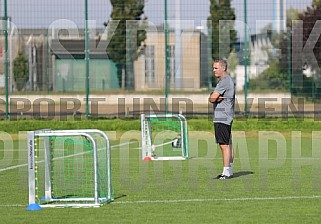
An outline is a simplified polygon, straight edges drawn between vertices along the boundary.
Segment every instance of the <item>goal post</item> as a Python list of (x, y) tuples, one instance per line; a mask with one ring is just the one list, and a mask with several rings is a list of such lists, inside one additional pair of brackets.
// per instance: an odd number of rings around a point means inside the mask
[(184, 160), (189, 158), (188, 128), (186, 119), (183, 115), (179, 114), (141, 114), (141, 126), (142, 148), (142, 160)]
[(44, 130), (30, 131), (27, 133), (28, 143), (28, 171), (29, 193), (29, 205), (26, 210), (36, 210), (47, 207), (99, 207), (113, 200), (113, 194), (111, 178), (111, 166), (110, 143), (106, 134), (100, 130), (94, 129), (85, 129), (81, 130)]

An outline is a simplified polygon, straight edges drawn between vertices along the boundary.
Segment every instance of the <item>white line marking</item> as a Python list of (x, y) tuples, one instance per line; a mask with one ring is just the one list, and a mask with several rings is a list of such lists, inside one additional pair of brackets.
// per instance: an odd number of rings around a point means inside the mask
[[(115, 201), (110, 204), (139, 204), (160, 203), (186, 203), (205, 202), (226, 201), (260, 201), (281, 200), (287, 200), (308, 199), (321, 199), (321, 195), (315, 195), (311, 196), (295, 196), (275, 197), (255, 198), (219, 198), (199, 199), (194, 199), (174, 200), (150, 200), (130, 201)], [(27, 205), (16, 204), (8, 205), (1, 205), (0, 203), (0, 207), (23, 207)]]
[(0, 207), (26, 207), (26, 205), (14, 204), (10, 205), (0, 205)]
[(321, 195), (319, 196), (294, 196), (276, 197), (256, 198), (222, 198), (202, 199), (193, 199), (173, 200), (151, 200), (131, 201), (115, 201), (111, 203), (115, 204), (135, 204), (154, 203), (184, 203), (201, 202), (220, 201), (243, 201), (270, 200), (284, 200), (303, 199), (321, 199)]
[(124, 145), (128, 145), (136, 143), (137, 142), (127, 142), (125, 143), (124, 143), (116, 145), (111, 146), (111, 148), (114, 148), (119, 147)]
[[(153, 146), (156, 148), (157, 148), (167, 145), (171, 144), (176, 140), (172, 140), (172, 141), (167, 142), (155, 145)], [(135, 149), (142, 149), (142, 147), (138, 147), (136, 148), (132, 148)]]
[(5, 168), (0, 169), (0, 173), (1, 172), (14, 169), (27, 166), (29, 164), (19, 164), (21, 165), (17, 165)]
[[(26, 164), (22, 164), (13, 166), (0, 169), (0, 173), (1, 172), (14, 169), (24, 167), (28, 165), (27, 162)], [(58, 157), (53, 160), (55, 160), (65, 158), (67, 158), (80, 155), (88, 153), (89, 152), (82, 152), (80, 153), (79, 153), (67, 156)], [(128, 143), (124, 143), (116, 145), (111, 146), (111, 148), (114, 148), (119, 147), (124, 145), (128, 145), (136, 143), (137, 142), (126, 142)], [(40, 162), (39, 160), (39, 163), (43, 163), (44, 161), (45, 160), (41, 160)]]

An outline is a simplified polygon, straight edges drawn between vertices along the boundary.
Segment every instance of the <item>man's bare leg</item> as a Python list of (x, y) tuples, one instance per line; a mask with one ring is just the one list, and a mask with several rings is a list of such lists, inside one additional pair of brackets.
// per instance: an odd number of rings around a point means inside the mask
[(223, 165), (224, 167), (223, 172), (222, 174), (226, 176), (230, 176), (231, 175), (230, 170), (230, 164), (232, 157), (233, 155), (234, 157), (234, 152), (233, 154), (230, 146), (231, 145), (220, 144), (220, 148), (222, 152), (223, 161)]

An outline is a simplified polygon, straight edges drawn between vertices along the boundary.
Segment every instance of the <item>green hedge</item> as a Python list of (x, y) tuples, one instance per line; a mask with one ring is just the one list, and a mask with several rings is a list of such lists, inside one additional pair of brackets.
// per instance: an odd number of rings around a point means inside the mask
[[(29, 120), (7, 121), (0, 121), (0, 131), (11, 133), (16, 133), (20, 131), (26, 131), (51, 128), (50, 129), (60, 130), (65, 129), (99, 129), (105, 131), (119, 131), (140, 130), (140, 119), (111, 119), (109, 120), (77, 120), (63, 121), (53, 120), (49, 121), (41, 120)], [(317, 121), (310, 118), (300, 119), (290, 118), (286, 120), (278, 119), (251, 118), (253, 119), (235, 119), (233, 126), (233, 130), (238, 131), (242, 130), (247, 131), (265, 130), (276, 131), (313, 131), (321, 130), (321, 121)], [(188, 119), (188, 127), (190, 131), (204, 131), (213, 130), (213, 124), (210, 118), (202, 118), (198, 119)]]

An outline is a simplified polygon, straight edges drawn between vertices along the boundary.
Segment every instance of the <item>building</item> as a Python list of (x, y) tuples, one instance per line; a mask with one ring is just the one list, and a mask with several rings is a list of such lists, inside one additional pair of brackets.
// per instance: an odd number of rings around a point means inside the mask
[[(57, 31), (53, 30), (37, 29), (22, 29), (17, 31), (16, 35), (10, 37), (9, 42), (11, 55), (9, 55), (10, 73), (9, 84), (11, 87), (11, 91), (16, 91), (13, 70), (13, 62), (19, 50), (22, 50), (28, 60), (29, 74), (28, 82), (24, 85), (23, 91), (85, 91), (86, 74), (85, 63), (85, 43), (83, 30), (72, 31), (61, 30)], [(175, 61), (175, 32), (169, 32), (169, 56), (170, 88), (175, 89), (179, 86), (179, 90), (187, 90), (198, 91), (204, 87), (208, 87), (209, 73), (209, 62), (207, 36), (199, 31), (191, 31), (185, 30), (181, 32), (181, 78), (176, 78), (177, 64)], [(159, 32), (148, 32), (147, 37), (141, 50), (142, 52), (138, 58), (133, 64), (134, 89), (139, 91), (158, 90), (164, 90), (165, 86), (165, 40), (164, 31)], [(90, 88), (93, 91), (102, 91), (116, 89), (120, 89), (120, 72), (114, 62), (109, 59), (106, 50), (108, 44), (106, 36), (101, 35), (102, 31), (100, 31), (95, 34), (92, 34), (90, 40), (90, 62), (89, 60)], [(0, 73), (4, 74), (4, 54), (1, 58), (1, 49), (4, 49), (4, 40), (2, 36), (0, 43)], [(0, 84), (3, 83), (4, 75), (0, 75)], [(174, 85), (179, 81), (180, 85)]]
[[(208, 69), (209, 64), (207, 42), (207, 36), (198, 31), (183, 31), (181, 34), (181, 79), (176, 79), (177, 64), (175, 61), (175, 32), (169, 32), (169, 72), (170, 76), (169, 80), (171, 89), (175, 89), (175, 87), (180, 86), (179, 90), (194, 90), (198, 91), (203, 87), (208, 87)], [(164, 32), (148, 32), (145, 42), (144, 54), (142, 54), (134, 64), (135, 80), (135, 90), (157, 90), (165, 88), (165, 75), (166, 71), (165, 66), (165, 39)], [(175, 82), (180, 82), (180, 85), (175, 85)]]

